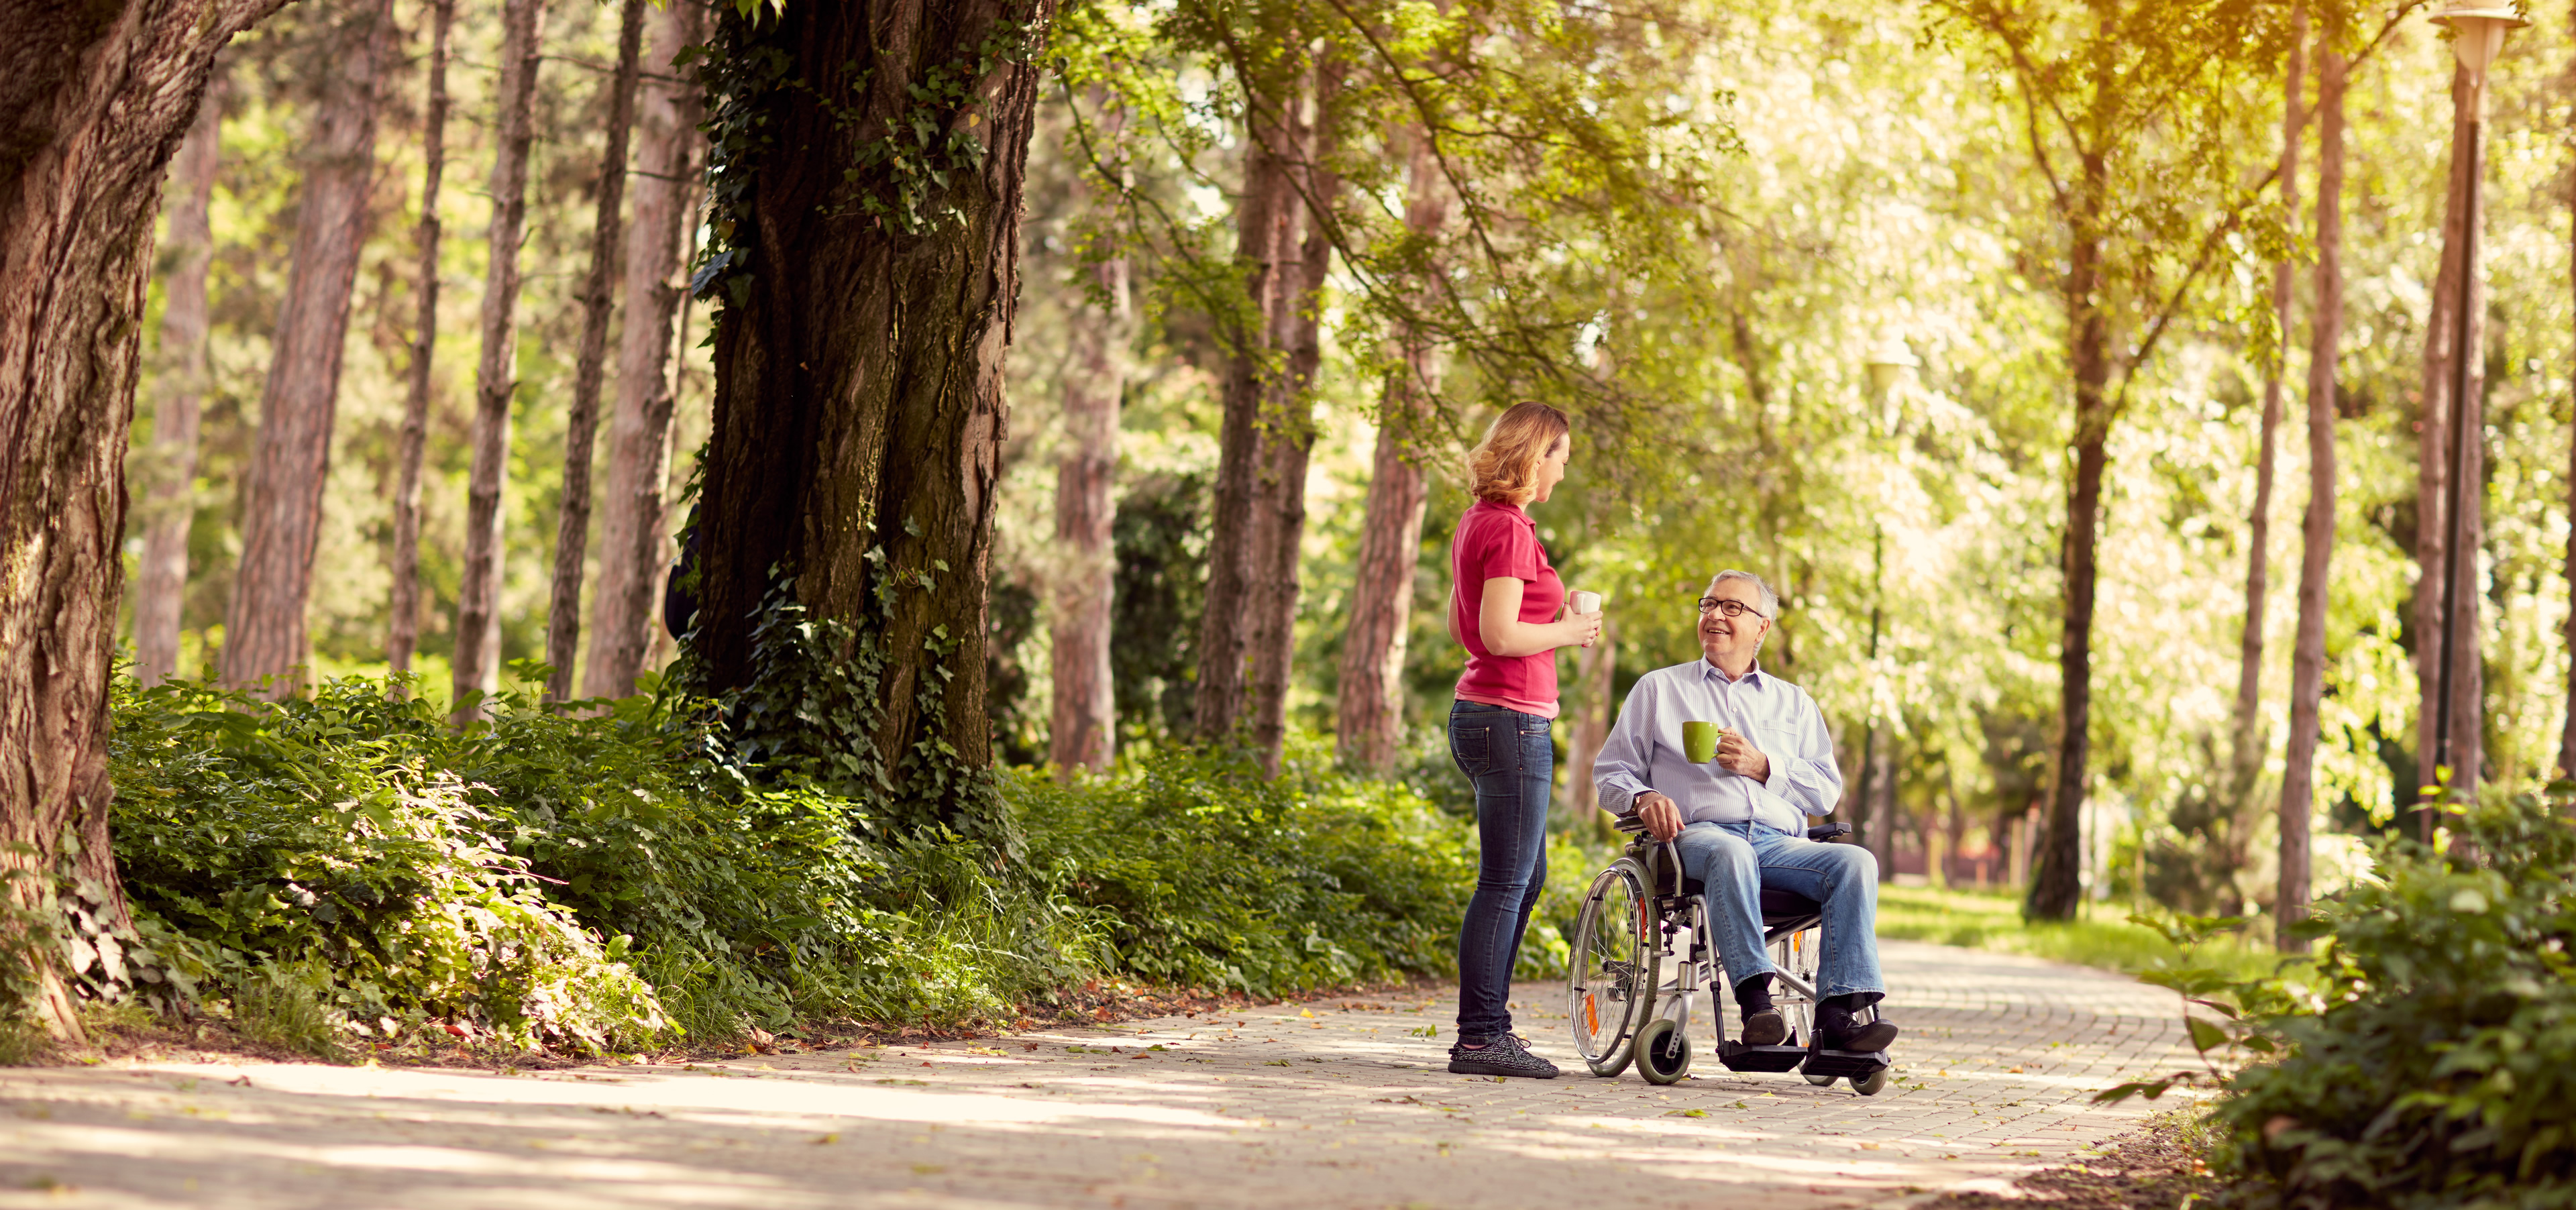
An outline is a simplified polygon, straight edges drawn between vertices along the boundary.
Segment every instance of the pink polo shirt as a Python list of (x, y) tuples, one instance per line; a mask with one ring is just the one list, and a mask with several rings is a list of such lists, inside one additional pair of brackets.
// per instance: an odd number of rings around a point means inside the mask
[(1565, 589), (1536, 537), (1534, 521), (1518, 506), (1479, 501), (1462, 516), (1453, 540), (1451, 556), (1455, 594), (1453, 622), (1470, 655), (1454, 695), (1461, 700), (1497, 706), (1554, 719), (1559, 709), (1555, 651), (1520, 657), (1495, 656), (1485, 647), (1480, 625), (1482, 597), (1486, 580), (1505, 576), (1525, 581), (1518, 620), (1531, 624), (1554, 622), (1565, 601)]

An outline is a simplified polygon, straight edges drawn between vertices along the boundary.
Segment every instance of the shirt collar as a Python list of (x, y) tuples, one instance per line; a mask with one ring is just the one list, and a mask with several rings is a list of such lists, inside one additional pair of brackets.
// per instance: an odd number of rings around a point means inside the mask
[(1731, 682), (1721, 670), (1703, 654), (1698, 662), (1702, 668), (1704, 678), (1721, 683), (1750, 684), (1766, 676), (1759, 664), (1758, 657), (1741, 678), (1734, 678)]

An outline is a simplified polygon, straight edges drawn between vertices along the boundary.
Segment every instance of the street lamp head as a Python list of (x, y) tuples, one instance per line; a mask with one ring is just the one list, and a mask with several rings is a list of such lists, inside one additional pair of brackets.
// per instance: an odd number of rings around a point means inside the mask
[(2440, 10), (2431, 17), (2433, 21), (2450, 27), (2455, 35), (2454, 49), (2458, 62), (2474, 77), (2482, 79), (2487, 68), (2499, 54), (2507, 31), (2529, 24), (2514, 5), (2493, 0), (2445, 0)]
[(1906, 370), (1918, 367), (1920, 363), (1902, 338), (1891, 333), (1883, 337), (1869, 355), (1865, 363), (1874, 393), (1882, 397), (1889, 393)]

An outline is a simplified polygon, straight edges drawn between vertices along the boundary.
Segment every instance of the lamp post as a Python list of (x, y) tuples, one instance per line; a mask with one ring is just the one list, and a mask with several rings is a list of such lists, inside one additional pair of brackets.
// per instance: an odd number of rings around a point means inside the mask
[[(1860, 807), (1863, 845), (1877, 860), (1882, 880), (1892, 878), (1892, 823), (1894, 798), (1892, 736), (1884, 736), (1873, 707), (1863, 766), (1863, 792)], [(1900, 425), (1894, 390), (1905, 373), (1921, 364), (1902, 337), (1890, 332), (1882, 337), (1864, 362), (1878, 414), (1873, 418), (1877, 443), (1891, 448)], [(1873, 520), (1873, 597), (1868, 654), (1874, 666), (1880, 650), (1883, 627), (1883, 581), (1884, 547), (1883, 522)]]
[[(2437, 767), (2447, 767), (2474, 790), (2480, 771), (2460, 768), (2454, 734), (2454, 692), (2463, 645), (2460, 620), (2461, 597), (2475, 594), (2475, 552), (2463, 552), (2465, 508), (2477, 502), (2465, 482), (2478, 465), (2469, 455), (2473, 442), (2482, 442), (2482, 410), (2471, 401), (2473, 308), (2477, 275), (2483, 135), (2487, 69), (2501, 51), (2507, 31), (2528, 24), (2512, 5), (2488, 0), (2447, 0), (2431, 19), (2452, 29), (2456, 59), (2467, 75), (2468, 96), (2460, 103), (2465, 111), (2467, 135), (2458, 154), (2465, 157), (2463, 216), (2452, 353), (2447, 484), (2445, 494), (2442, 615), (2432, 753)], [(2429, 844), (2433, 838), (2433, 814), (2428, 803), (2419, 813), (2420, 839)]]

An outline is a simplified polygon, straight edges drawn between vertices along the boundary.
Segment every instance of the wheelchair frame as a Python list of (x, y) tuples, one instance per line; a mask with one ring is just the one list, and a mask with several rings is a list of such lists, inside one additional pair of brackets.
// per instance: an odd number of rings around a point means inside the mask
[[(1569, 1031), (1588, 1067), (1598, 1076), (1616, 1077), (1633, 1061), (1648, 1082), (1672, 1085), (1687, 1076), (1693, 1055), (1688, 1031), (1699, 991), (1709, 988), (1719, 1063), (1734, 1071), (1784, 1072), (1795, 1069), (1817, 1087), (1845, 1078), (1859, 1095), (1874, 1095), (1884, 1087), (1893, 1064), (1885, 1053), (1814, 1049), (1815, 949), (1807, 940), (1821, 923), (1821, 907), (1803, 899), (1763, 913), (1766, 940), (1776, 971), (1773, 1001), (1792, 1031), (1782, 1045), (1754, 1047), (1726, 1037), (1721, 980), (1702, 895), (1690, 893), (1675, 844), (1646, 839), (1641, 823), (1630, 818), (1619, 826), (1636, 837), (1620, 859), (1594, 877), (1578, 919), (1569, 980)], [(1848, 825), (1833, 823), (1807, 829), (1810, 840), (1826, 841), (1850, 833)], [(1622, 958), (1602, 949), (1603, 939), (1628, 952)], [(1662, 967), (1678, 958), (1672, 979), (1662, 979)], [(1688, 930), (1687, 948), (1676, 954), (1683, 931)]]

